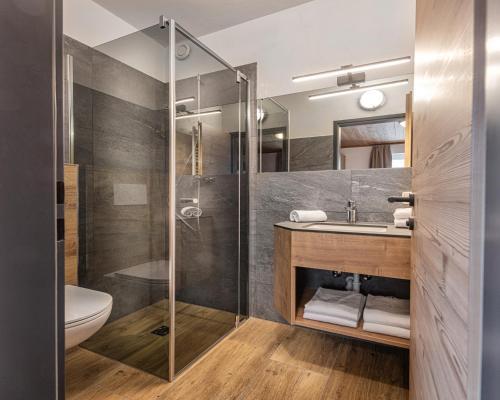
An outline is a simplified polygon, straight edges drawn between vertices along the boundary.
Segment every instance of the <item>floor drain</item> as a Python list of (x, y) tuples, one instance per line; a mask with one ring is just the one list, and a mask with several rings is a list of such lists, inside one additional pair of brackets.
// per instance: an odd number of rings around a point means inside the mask
[(163, 325), (158, 328), (152, 331), (151, 333), (160, 336), (164, 336), (168, 335), (169, 331), (169, 327), (165, 325)]

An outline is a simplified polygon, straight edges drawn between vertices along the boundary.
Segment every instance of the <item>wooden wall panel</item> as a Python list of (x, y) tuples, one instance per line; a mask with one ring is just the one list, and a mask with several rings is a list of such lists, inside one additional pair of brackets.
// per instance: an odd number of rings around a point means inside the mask
[(411, 309), (412, 325), (410, 370), (411, 400), (451, 399), (458, 400), (467, 398), (468, 372), (468, 341), (470, 329), (468, 325), (468, 295), (470, 243), (471, 149), (474, 2), (470, 0), (417, 0), (415, 64), (415, 82), (413, 112), (413, 177), (412, 188), (416, 196), (415, 216), (416, 226), (413, 239)]
[(65, 284), (78, 285), (78, 165), (65, 164), (64, 169), (65, 197), (64, 211), (65, 225)]
[(274, 228), (275, 236), (275, 241), (274, 266), (275, 270), (274, 277), (274, 303), (276, 308), (280, 313), (288, 322), (292, 322), (293, 316), (295, 312), (295, 299), (292, 294), (292, 284), (291, 280), (295, 278), (291, 272), (291, 250), (292, 232), (288, 230), (278, 228)]

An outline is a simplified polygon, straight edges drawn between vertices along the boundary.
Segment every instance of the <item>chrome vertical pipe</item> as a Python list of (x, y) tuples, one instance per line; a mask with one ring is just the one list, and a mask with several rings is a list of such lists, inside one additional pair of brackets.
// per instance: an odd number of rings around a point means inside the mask
[(241, 123), (241, 115), (242, 107), (241, 109), (242, 93), (241, 89), (242, 81), (239, 70), (237, 72), (237, 80), (239, 93), (238, 110), (238, 259), (237, 264), (238, 268), (237, 275), (238, 288), (237, 293), (238, 298), (237, 301), (237, 305), (236, 328), (239, 324), (241, 311), (241, 300), (240, 296), (241, 284), (241, 184), (242, 164), (241, 153), (242, 155), (241, 139), (242, 137), (241, 132), (242, 128)]
[(66, 57), (66, 104), (67, 110), (66, 112), (67, 124), (66, 128), (68, 133), (68, 163), (73, 164), (75, 163), (75, 147), (74, 118), (74, 99), (73, 86), (74, 82), (73, 63), (73, 56), (68, 54)]
[[(258, 122), (258, 138), (259, 146), (258, 144), (259, 149), (258, 160), (259, 167), (258, 168), (258, 172), (262, 173), (263, 172), (262, 163), (263, 139), (263, 121), (262, 123), (263, 118), (261, 117)], [(260, 109), (262, 114), (263, 110), (263, 99), (261, 99), (257, 101), (257, 114), (259, 111), (259, 107)]]
[(287, 110), (287, 141), (288, 145), (287, 152), (287, 172), (290, 172), (291, 151), (291, 136), (290, 117), (290, 112), (291, 111)]
[[(173, 381), (175, 377), (175, 299), (176, 253), (176, 103), (176, 73), (175, 66), (176, 60), (175, 56), (176, 40), (176, 32), (175, 21), (171, 19), (167, 21), (167, 25), (169, 30), (169, 132), (169, 171), (168, 182), (169, 193), (168, 197), (169, 201), (168, 207), (169, 223), (168, 229), (169, 235), (168, 244), (169, 242), (169, 361), (169, 380)], [(164, 24), (166, 21), (162, 16)]]

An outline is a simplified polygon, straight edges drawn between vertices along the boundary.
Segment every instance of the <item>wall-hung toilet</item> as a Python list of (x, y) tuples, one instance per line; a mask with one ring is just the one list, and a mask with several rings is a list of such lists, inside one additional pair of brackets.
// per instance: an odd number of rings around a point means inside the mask
[(65, 285), (65, 348), (67, 349), (76, 346), (92, 336), (105, 324), (111, 312), (113, 299), (111, 295), (101, 292), (81, 287), (70, 285)]

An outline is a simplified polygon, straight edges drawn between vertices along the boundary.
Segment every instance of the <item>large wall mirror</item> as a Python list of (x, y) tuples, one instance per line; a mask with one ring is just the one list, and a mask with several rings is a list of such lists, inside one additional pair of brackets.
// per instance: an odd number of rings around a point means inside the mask
[[(394, 76), (359, 84), (352, 82), (353, 75), (349, 74), (337, 80), (337, 86), (262, 99), (258, 101), (259, 172), (304, 171), (338, 169), (399, 168), (411, 166), (412, 123), (411, 118), (411, 95), (413, 80), (412, 74)], [(342, 86), (347, 82), (347, 88)]]

